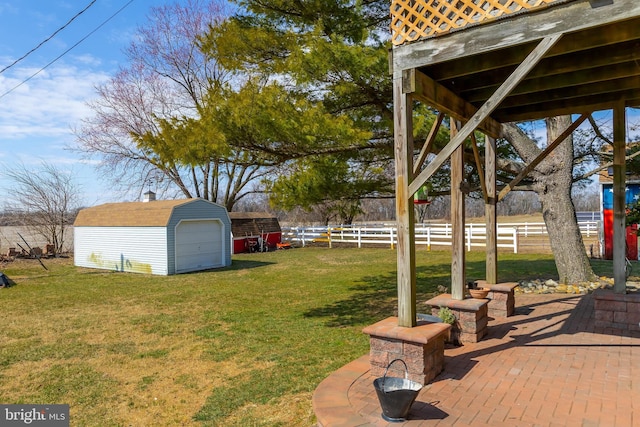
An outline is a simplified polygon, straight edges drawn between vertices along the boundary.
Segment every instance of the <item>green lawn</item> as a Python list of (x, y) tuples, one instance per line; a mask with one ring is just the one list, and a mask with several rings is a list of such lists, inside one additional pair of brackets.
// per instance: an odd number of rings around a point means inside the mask
[[(0, 291), (3, 318), (0, 333), (0, 402), (5, 403), (65, 403), (71, 406), (72, 426), (170, 426), (174, 425), (241, 426), (310, 426), (315, 422), (310, 399), (317, 384), (331, 372), (368, 352), (368, 337), (361, 333), (363, 327), (396, 313), (396, 252), (386, 249), (344, 249), (308, 248), (234, 256), (232, 268), (166, 277), (75, 268), (70, 260), (45, 260), (47, 272), (35, 260), (5, 264), (4, 271), (17, 285)], [(418, 301), (427, 300), (440, 285), (449, 286), (450, 252), (417, 251)], [(557, 278), (552, 256), (500, 254), (500, 281), (509, 281), (527, 278)], [(467, 253), (467, 279), (484, 279), (484, 252)], [(609, 269), (610, 261), (597, 268)]]

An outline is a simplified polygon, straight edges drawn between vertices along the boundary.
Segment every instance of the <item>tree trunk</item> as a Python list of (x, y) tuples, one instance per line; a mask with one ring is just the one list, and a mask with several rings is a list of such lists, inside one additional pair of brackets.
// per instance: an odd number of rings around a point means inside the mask
[[(590, 265), (578, 225), (574, 207), (571, 197), (574, 146), (571, 135), (561, 143), (541, 164), (542, 174), (535, 173), (537, 191), (542, 207), (543, 216), (549, 235), (551, 245), (560, 281), (567, 284), (593, 280), (595, 276)], [(570, 115), (546, 119), (548, 143), (552, 142), (572, 123)]]
[[(541, 203), (543, 216), (547, 229), (560, 281), (564, 283), (576, 283), (590, 281), (596, 278), (590, 265), (578, 225), (574, 206), (571, 198), (573, 163), (573, 138), (569, 136), (551, 152), (530, 174), (534, 181), (533, 187), (537, 194)], [(536, 144), (514, 125), (507, 125), (507, 138), (527, 164), (532, 161), (541, 151)], [(571, 123), (571, 116), (562, 116), (547, 119), (547, 133), (548, 143), (553, 142)]]

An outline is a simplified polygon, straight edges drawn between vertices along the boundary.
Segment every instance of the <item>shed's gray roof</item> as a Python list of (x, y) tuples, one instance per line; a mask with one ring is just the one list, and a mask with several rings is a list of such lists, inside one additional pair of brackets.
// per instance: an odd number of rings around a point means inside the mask
[(74, 227), (88, 226), (86, 227), (105, 226), (117, 227), (154, 226), (167, 226), (175, 207), (191, 203), (195, 201), (200, 200), (210, 203), (202, 199), (182, 199), (180, 200), (159, 200), (148, 202), (139, 202), (109, 203), (84, 209), (79, 212), (74, 223)]

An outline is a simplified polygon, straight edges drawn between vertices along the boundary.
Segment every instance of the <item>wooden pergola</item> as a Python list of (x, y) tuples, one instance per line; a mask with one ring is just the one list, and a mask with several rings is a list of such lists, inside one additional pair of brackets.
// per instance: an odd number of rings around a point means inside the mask
[[(415, 245), (413, 196), (448, 159), (451, 165), (451, 195), (453, 236), (451, 278), (452, 299), (465, 299), (464, 195), (461, 189), (463, 164), (462, 143), (470, 138), (474, 147), (473, 133), (481, 130), (486, 136), (483, 171), (481, 175), (486, 207), (487, 228), (486, 281), (491, 284), (497, 281), (496, 202), (572, 132), (594, 111), (612, 110), (614, 135), (614, 292), (625, 293), (625, 183), (626, 107), (640, 105), (640, 0), (392, 0), (391, 6), (393, 47), (391, 63), (393, 75), (395, 120), (396, 210), (398, 225), (398, 326), (411, 327), (416, 325)], [(496, 162), (495, 139), (502, 137), (502, 123), (539, 119), (568, 114), (581, 115), (567, 131), (556, 140), (519, 176), (498, 195), (496, 187)], [(430, 134), (435, 135), (445, 113), (451, 120), (451, 140), (441, 152), (427, 163), (429, 139), (415, 162), (412, 132), (412, 112), (414, 99), (427, 104), (441, 112)]]

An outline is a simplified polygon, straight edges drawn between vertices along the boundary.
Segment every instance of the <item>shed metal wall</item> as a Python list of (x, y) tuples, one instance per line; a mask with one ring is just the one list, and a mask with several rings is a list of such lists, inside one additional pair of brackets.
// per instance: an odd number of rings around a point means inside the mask
[(74, 227), (74, 262), (76, 266), (128, 272), (132, 272), (162, 275), (170, 274), (167, 262), (167, 232), (165, 227)]
[(168, 257), (167, 262), (169, 274), (177, 274), (176, 267), (175, 247), (176, 243), (175, 236), (175, 232), (177, 227), (181, 221), (192, 220), (202, 220), (215, 219), (221, 221), (223, 237), (222, 239), (223, 247), (223, 254), (224, 266), (231, 266), (231, 223), (226, 208), (220, 205), (201, 199), (195, 199), (192, 201), (175, 207), (167, 227), (167, 247), (170, 249), (166, 252)]

